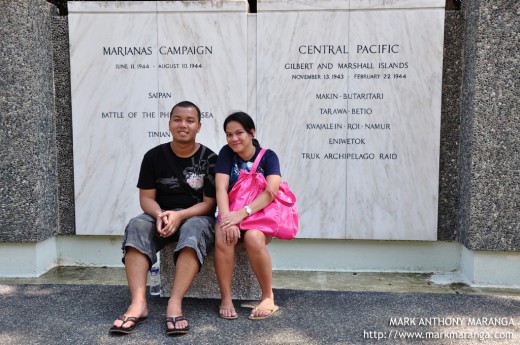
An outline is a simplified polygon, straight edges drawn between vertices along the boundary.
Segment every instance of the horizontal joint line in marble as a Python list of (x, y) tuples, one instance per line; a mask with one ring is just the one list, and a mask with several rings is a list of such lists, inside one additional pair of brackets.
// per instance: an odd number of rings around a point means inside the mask
[(279, 13), (284, 12), (298, 13), (299, 12), (321, 12), (319, 13), (326, 12), (336, 13), (341, 12), (369, 12), (373, 11), (384, 12), (382, 11), (389, 12), (393, 12), (406, 10), (407, 11), (440, 10), (444, 10), (444, 7), (440, 8), (436, 7), (427, 7), (423, 8), (367, 8), (363, 9), (359, 8), (351, 9), (296, 9), (298, 10), (290, 9), (281, 9), (265, 10), (259, 11), (255, 14)]

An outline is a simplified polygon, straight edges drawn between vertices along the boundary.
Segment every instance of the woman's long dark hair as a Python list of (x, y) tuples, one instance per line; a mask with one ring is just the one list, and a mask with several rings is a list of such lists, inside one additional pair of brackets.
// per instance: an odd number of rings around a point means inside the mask
[[(234, 121), (240, 123), (243, 127), (246, 132), (252, 134), (252, 130), (256, 130), (255, 125), (253, 120), (247, 113), (243, 112), (236, 112), (231, 114), (225, 119), (223, 127), (225, 132), (228, 123)], [(260, 147), (260, 145), (257, 139), (253, 137), (252, 141), (254, 146), (256, 147)]]

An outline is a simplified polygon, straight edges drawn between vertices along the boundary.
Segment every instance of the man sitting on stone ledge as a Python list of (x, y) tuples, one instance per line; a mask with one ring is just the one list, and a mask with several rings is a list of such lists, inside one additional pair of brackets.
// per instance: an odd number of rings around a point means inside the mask
[(126, 312), (113, 323), (109, 332), (127, 334), (132, 333), (139, 324), (146, 320), (148, 313), (146, 298), (147, 273), (152, 265), (157, 261), (156, 253), (169, 243), (178, 242), (175, 250), (174, 259), (176, 269), (171, 296), (169, 299), (166, 314), (166, 334), (181, 334), (189, 332), (189, 324), (182, 311), (182, 301), (193, 280), (200, 269), (209, 250), (214, 247), (214, 216), (216, 203), (215, 195), (214, 167), (217, 157), (213, 151), (195, 141), (196, 135), (201, 129), (201, 114), (199, 109), (194, 103), (183, 101), (174, 106), (170, 114), (169, 127), (172, 137), (172, 142), (157, 146), (146, 153), (142, 161), (138, 183), (140, 204), (144, 213), (130, 220), (125, 230), (125, 237), (123, 243), (123, 259), (131, 297), (131, 303)]

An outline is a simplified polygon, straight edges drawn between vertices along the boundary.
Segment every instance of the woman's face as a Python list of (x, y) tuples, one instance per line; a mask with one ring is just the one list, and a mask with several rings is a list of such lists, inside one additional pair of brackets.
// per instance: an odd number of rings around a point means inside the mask
[(235, 153), (246, 153), (250, 150), (253, 145), (252, 141), (254, 134), (254, 130), (249, 134), (240, 123), (235, 121), (230, 121), (226, 126), (226, 139), (228, 144)]

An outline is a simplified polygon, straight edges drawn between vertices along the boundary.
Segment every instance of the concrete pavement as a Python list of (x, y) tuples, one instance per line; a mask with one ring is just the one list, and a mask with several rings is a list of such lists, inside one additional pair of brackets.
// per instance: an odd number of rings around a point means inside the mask
[(167, 298), (149, 296), (149, 319), (129, 336), (113, 336), (107, 332), (114, 319), (126, 309), (129, 299), (123, 270), (118, 268), (76, 268), (56, 268), (40, 278), (0, 279), (0, 344), (255, 344), (496, 344), (511, 345), (520, 343), (520, 290), (476, 289), (459, 284), (443, 285), (432, 284), (429, 274), (290, 272), (274, 272), (275, 297), (281, 310), (267, 320), (253, 321), (247, 319), (250, 309), (245, 306), (249, 301), (235, 301), (239, 318), (233, 322), (218, 317), (219, 300), (187, 298), (184, 303), (184, 312), (190, 321), (191, 331), (188, 335), (169, 337), (164, 334), (164, 321)]

